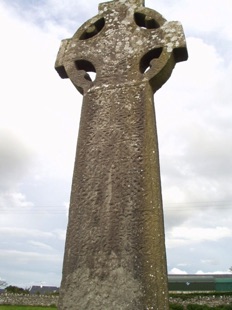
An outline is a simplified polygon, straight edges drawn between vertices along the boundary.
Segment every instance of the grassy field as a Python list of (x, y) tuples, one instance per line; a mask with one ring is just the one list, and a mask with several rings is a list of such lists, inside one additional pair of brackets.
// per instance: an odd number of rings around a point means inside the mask
[(18, 306), (4, 305), (0, 305), (0, 310), (54, 310), (58, 309), (55, 307), (49, 307), (33, 306), (20, 306), (16, 305)]

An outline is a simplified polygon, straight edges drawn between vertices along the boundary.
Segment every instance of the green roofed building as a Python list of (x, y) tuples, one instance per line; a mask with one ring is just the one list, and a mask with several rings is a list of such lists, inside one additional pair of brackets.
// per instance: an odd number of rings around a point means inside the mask
[(169, 275), (168, 278), (168, 285), (169, 291), (221, 291), (225, 292), (232, 291), (232, 274), (220, 274), (206, 275), (192, 275), (189, 274), (185, 275)]
[(227, 277), (224, 276), (226, 275), (222, 275), (222, 276), (215, 277), (215, 290), (218, 291), (228, 292), (232, 291), (232, 275), (231, 275)]

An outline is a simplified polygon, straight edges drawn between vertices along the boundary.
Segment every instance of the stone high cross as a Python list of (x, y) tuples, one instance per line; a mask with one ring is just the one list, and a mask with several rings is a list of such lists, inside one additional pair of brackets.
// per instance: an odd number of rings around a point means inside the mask
[[(77, 89), (83, 96), (83, 102), (72, 187), (70, 207), (60, 296), (59, 309), (77, 310), (139, 310), (150, 309), (169, 310), (164, 230), (158, 149), (153, 94), (167, 81), (176, 63), (187, 59), (187, 52), (183, 30), (179, 22), (167, 22), (158, 12), (144, 7), (144, 0), (114, 0), (99, 5), (99, 14), (88, 21), (69, 39), (63, 41), (59, 51), (55, 67), (61, 78), (69, 78)], [(90, 72), (96, 72), (96, 77), (92, 81)]]

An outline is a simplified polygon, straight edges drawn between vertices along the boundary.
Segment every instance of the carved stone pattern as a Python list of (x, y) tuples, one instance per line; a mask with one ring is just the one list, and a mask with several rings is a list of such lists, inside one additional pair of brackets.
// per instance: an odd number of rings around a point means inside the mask
[[(55, 67), (62, 78), (70, 78), (74, 85), (84, 96), (73, 179), (65, 253), (59, 306), (59, 310), (94, 309), (134, 310), (155, 309), (168, 310), (167, 276), (159, 161), (153, 98), (153, 93), (169, 78), (176, 62), (187, 58), (183, 31), (181, 25), (175, 22), (168, 22), (158, 13), (143, 7), (144, 0), (117, 0), (100, 4), (98, 15), (87, 22), (76, 32), (72, 39), (64, 40), (59, 52)], [(92, 81), (89, 72), (96, 72), (96, 78)]]

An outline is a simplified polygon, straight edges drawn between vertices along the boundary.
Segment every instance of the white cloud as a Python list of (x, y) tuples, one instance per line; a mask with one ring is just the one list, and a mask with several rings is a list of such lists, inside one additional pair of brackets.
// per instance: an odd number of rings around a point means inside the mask
[[(53, 33), (45, 32), (36, 25), (21, 19), (17, 16), (12, 17), (8, 12), (3, 10), (4, 14), (4, 18), (1, 22), (2, 26), (0, 31), (1, 37), (8, 49), (1, 49), (1, 59), (10, 59), (10, 67), (9, 62), (4, 61), (1, 68), (3, 73), (0, 78), (0, 82), (4, 86), (1, 92), (1, 102), (4, 103), (4, 108), (1, 112), (0, 119), (1, 127), (6, 130), (10, 130), (14, 134), (21, 140), (28, 149), (34, 152), (34, 160), (36, 160), (38, 169), (33, 173), (44, 174), (58, 177), (65, 174), (72, 169), (76, 138), (77, 135), (81, 98), (71, 84), (61, 80), (55, 71), (54, 66), (56, 56), (60, 43)], [(56, 174), (59, 166), (59, 175)], [(4, 30), (8, 28), (7, 34)]]
[[(230, 82), (232, 77), (231, 62), (227, 66), (225, 60), (213, 44), (208, 44), (203, 39), (192, 37), (188, 38), (189, 60), (185, 63), (176, 65), (173, 76), (167, 83), (155, 96), (160, 152), (162, 187), (165, 210), (166, 228), (182, 223), (198, 210), (197, 205), (208, 206), (214, 205), (218, 201), (232, 201), (231, 192), (231, 185), (232, 167), (230, 157), (232, 145), (231, 138), (232, 122), (231, 124), (232, 112), (231, 105), (229, 104), (232, 93)], [(179, 244), (183, 244), (183, 240), (176, 240)], [(204, 212), (208, 211), (204, 207)]]
[(232, 238), (232, 229), (231, 229), (227, 227), (218, 227), (212, 228), (198, 227), (178, 226), (180, 227), (175, 227), (170, 231), (169, 231), (167, 235), (167, 239), (166, 243), (168, 248), (171, 247), (185, 246), (189, 246), (192, 244), (196, 244), (201, 243), (206, 241), (210, 241), (217, 242), (221, 239), (228, 238)]
[(218, 260), (212, 259), (201, 259), (201, 263), (203, 264), (207, 264), (208, 266), (208, 264), (213, 265), (218, 265)]
[(15, 238), (22, 238), (20, 237), (26, 238), (33, 237), (42, 238), (46, 238), (46, 239), (55, 237), (53, 232), (48, 232), (35, 229), (21, 228), (16, 227), (13, 229), (10, 227), (0, 227), (0, 232), (1, 236), (8, 236), (8, 237), (12, 236)]
[(52, 247), (45, 243), (37, 241), (31, 240), (30, 240), (27, 242), (31, 245), (36, 249), (40, 249), (48, 251), (52, 251), (54, 250), (53, 247)]
[[(213, 271), (205, 272), (201, 270), (199, 270), (194, 273), (194, 274), (199, 275), (210, 274), (208, 275), (215, 274), (227, 274), (230, 272), (228, 271)], [(169, 274), (174, 275), (184, 275), (189, 273), (185, 271), (177, 268), (172, 268), (169, 272)]]
[[(155, 5), (158, 7), (158, 11), (163, 12), (165, 18), (171, 19), (180, 20), (184, 26), (186, 34), (193, 33), (199, 36), (206, 36), (212, 34), (228, 40), (232, 40), (231, 33), (229, 30), (229, 26), (227, 26), (231, 24), (231, 18), (230, 18), (232, 10), (230, 0), (221, 0), (220, 2), (217, 0), (206, 0), (203, 2), (200, 0), (193, 1), (189, 0), (183, 0), (176, 2), (164, 1)], [(152, 0), (147, 0), (146, 3), (150, 7), (154, 5)]]
[(17, 185), (29, 172), (32, 167), (33, 163), (33, 154), (31, 150), (17, 134), (10, 131), (6, 130), (0, 128), (0, 155), (1, 153), (0, 162), (0, 191), (6, 191), (13, 188), (14, 189)]
[(219, 271), (205, 272), (201, 270), (200, 270), (195, 273), (200, 275), (201, 274), (227, 274), (230, 272), (226, 271)]
[(187, 274), (187, 272), (177, 268), (174, 268), (170, 270), (169, 273), (170, 274)]
[(26, 198), (22, 193), (18, 192), (8, 191), (4, 191), (6, 192), (0, 192), (0, 211), (3, 212), (10, 212), (8, 211), (15, 212), (20, 211), (25, 210), (23, 211), (30, 209), (33, 205), (33, 203), (26, 200)]
[(66, 230), (54, 230), (53, 232), (57, 237), (58, 239), (64, 241), (66, 236)]
[(1, 261), (2, 260), (6, 261), (8, 260), (12, 261), (12, 256), (17, 258), (17, 260), (15, 260), (14, 265), (20, 266), (21, 263), (25, 265), (31, 263), (39, 263), (43, 264), (47, 262), (56, 263), (60, 263), (62, 259), (60, 255), (58, 254), (50, 254), (34, 252), (23, 251), (11, 250), (2, 250), (0, 254)]

